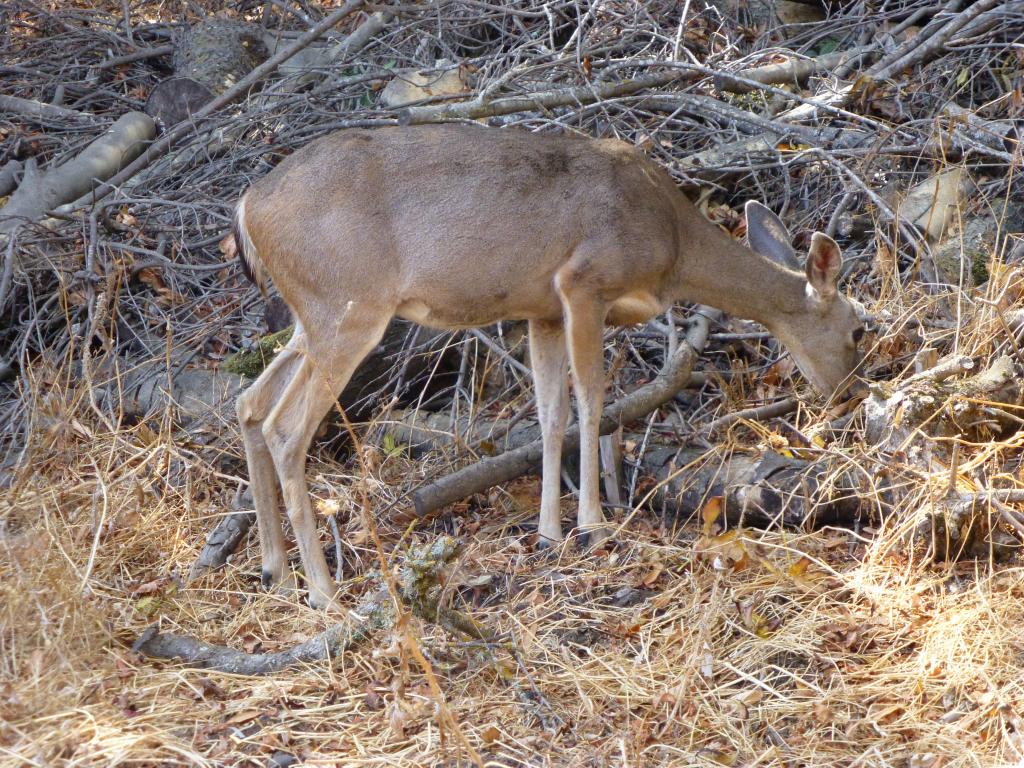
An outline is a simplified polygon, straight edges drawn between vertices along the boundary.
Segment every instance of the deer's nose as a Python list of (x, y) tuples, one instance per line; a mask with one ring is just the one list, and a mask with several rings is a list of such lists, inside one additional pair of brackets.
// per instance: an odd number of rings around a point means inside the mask
[(860, 379), (856, 379), (846, 390), (843, 396), (844, 400), (866, 397), (869, 392), (868, 386), (866, 382)]

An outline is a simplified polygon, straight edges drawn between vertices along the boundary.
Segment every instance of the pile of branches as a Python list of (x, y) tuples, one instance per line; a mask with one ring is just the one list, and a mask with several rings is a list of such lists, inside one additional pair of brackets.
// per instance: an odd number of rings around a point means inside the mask
[[(326, 10), (301, 2), (236, 2), (215, 14), (170, 16), (160, 3), (61, 8), (17, 0), (4, 6), (0, 94), (0, 226), (0, 463), (14, 474), (30, 460), (34, 434), (47, 427), (48, 397), (73, 398), (85, 417), (111, 428), (168, 416), (199, 440), (224, 421), (239, 378), (217, 375), (229, 354), (255, 346), (268, 329), (264, 302), (239, 273), (226, 237), (238, 194), (296, 148), (339, 128), (479, 119), (497, 127), (614, 137), (641, 146), (695, 196), (706, 215), (741, 237), (743, 200), (756, 197), (780, 212), (795, 232), (827, 231), (843, 245), (848, 290), (884, 317), (869, 359), (876, 379), (923, 372), (951, 350), (983, 369), (1004, 349), (1018, 367), (1017, 327), (1004, 317), (1020, 289), (1013, 251), (1024, 194), (1011, 181), (1020, 157), (1017, 129), (1022, 103), (1024, 4), (1018, 0), (854, 3), (608, 2), (448, 0), (430, 4), (347, 4)], [(677, 468), (696, 459), (674, 452), (656, 457), (658, 440), (702, 450), (734, 424), (765, 421), (752, 432), (776, 458), (819, 458), (859, 425), (838, 411), (786, 420), (799, 404), (784, 395), (792, 369), (778, 345), (759, 328), (711, 314), (676, 312), (654, 323), (614, 335), (613, 399), (666, 371), (676, 334), (698, 339), (705, 362), (639, 416), (648, 418), (627, 445), (626, 507), (643, 497), (645, 476), (655, 475), (664, 500), (697, 508), (722, 490), (722, 478), (679, 484)], [(492, 329), (439, 336), (397, 325), (381, 364), (344, 405), (386, 412), (415, 441), (424, 411), (444, 412), (454, 445), (491, 453), (533, 417), (519, 331), (508, 323)], [(878, 466), (888, 466), (909, 447), (893, 437), (889, 391), (875, 393), (890, 422), (875, 425)], [(891, 509), (902, 480), (872, 476), (871, 513)], [(992, 435), (1017, 428), (1015, 389), (1000, 400), (1008, 418), (993, 418)], [(749, 510), (771, 519), (791, 498), (768, 505), (763, 496)], [(814, 486), (842, 487), (833, 466)], [(978, 220), (977, 251), (968, 253), (965, 235)], [(846, 494), (864, 493), (863, 478), (850, 480)], [(820, 510), (817, 495), (793, 520)], [(952, 395), (931, 395), (938, 413)], [(759, 464), (739, 473), (748, 479), (765, 468)], [(415, 417), (394, 409), (415, 404)]]

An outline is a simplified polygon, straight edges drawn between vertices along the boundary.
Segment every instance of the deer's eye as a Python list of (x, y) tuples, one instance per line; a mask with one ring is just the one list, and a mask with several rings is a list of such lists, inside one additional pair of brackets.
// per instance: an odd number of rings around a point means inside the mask
[(862, 327), (857, 327), (852, 333), (852, 337), (854, 344), (859, 344), (863, 337), (865, 333), (865, 329)]

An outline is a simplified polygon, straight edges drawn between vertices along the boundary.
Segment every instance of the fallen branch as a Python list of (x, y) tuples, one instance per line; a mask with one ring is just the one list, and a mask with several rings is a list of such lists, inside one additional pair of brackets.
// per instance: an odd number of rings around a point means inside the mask
[(645, 75), (629, 80), (553, 90), (519, 97), (509, 97), (487, 101), (476, 100), (456, 103), (409, 107), (399, 111), (399, 125), (407, 125), (482, 118), (540, 109), (549, 109), (560, 106), (589, 104), (599, 101), (628, 95), (645, 89), (665, 86), (672, 83), (686, 82), (702, 77), (703, 73), (682, 66), (660, 73)]
[[(187, 580), (191, 581), (210, 571), (217, 569), (225, 565), (229, 556), (235, 552), (256, 520), (255, 511), (235, 511), (224, 516), (208, 534), (202, 550), (190, 568)], [(241, 494), (237, 494), (235, 507), (240, 505)]]
[(702, 431), (706, 434), (710, 434), (721, 428), (743, 420), (758, 421), (764, 419), (781, 416), (790, 413), (796, 409), (799, 402), (796, 398), (786, 398), (773, 403), (732, 412), (724, 415), (706, 425)]
[(714, 78), (716, 88), (735, 93), (746, 93), (756, 91), (756, 86), (743, 80), (767, 84), (801, 83), (812, 75), (853, 64), (874, 51), (876, 46), (866, 45), (843, 51), (837, 51), (813, 58), (791, 60), (786, 62), (745, 69), (735, 74), (722, 73)]
[[(133, 650), (151, 657), (181, 660), (191, 666), (213, 669), (233, 674), (268, 675), (297, 664), (335, 659), (358, 642), (395, 626), (398, 616), (386, 581), (379, 571), (372, 571), (368, 577), (374, 585), (342, 622), (306, 641), (283, 651), (251, 654), (220, 645), (207, 643), (191, 636), (159, 632), (156, 625), (149, 627), (134, 643)], [(400, 569), (396, 583), (398, 596), (404, 606), (421, 619), (440, 624), (449, 630), (480, 638), (488, 637), (470, 618), (440, 604), (443, 574), (454, 561), (459, 551), (457, 542), (449, 537), (439, 537), (435, 542), (411, 549)]]
[(42, 219), (47, 212), (69, 201), (88, 194), (98, 180), (109, 179), (140, 153), (155, 134), (155, 125), (150, 117), (140, 112), (129, 112), (117, 120), (102, 136), (91, 143), (75, 157), (40, 174), (32, 163), (27, 163), (21, 183), (6, 205), (0, 211), (0, 243), (4, 242), (9, 234), (24, 224)]
[[(991, 552), (1000, 556), (1016, 549), (1006, 544), (994, 523), (1001, 517), (989, 515), (991, 503), (1017, 501), (1022, 497), (1015, 489), (1002, 489), (978, 493), (962, 490), (966, 484), (984, 487), (984, 479), (960, 465), (960, 447), (989, 441), (1001, 432), (1020, 430), (1020, 418), (1006, 411), (1017, 411), (1024, 400), (1024, 388), (1011, 357), (996, 357), (986, 368), (965, 378), (959, 377), (975, 368), (970, 356), (949, 355), (934, 366), (903, 381), (896, 388), (876, 383), (864, 407), (866, 440), (876, 446), (881, 462), (888, 467), (885, 491), (891, 498), (892, 509), (926, 510), (907, 536), (912, 542), (926, 545), (934, 559), (955, 559), (962, 556), (984, 556)], [(945, 488), (937, 495), (934, 489), (938, 482)]]
[(999, 5), (1002, 0), (978, 0), (944, 23), (936, 24), (935, 31), (928, 35), (927, 28), (891, 55), (883, 58), (864, 74), (876, 79), (884, 79), (892, 77), (903, 71), (927, 62), (945, 52), (945, 45), (955, 34), (982, 14)]
[(157, 58), (173, 54), (176, 46), (170, 45), (161, 46), (148, 48), (141, 48), (131, 53), (107, 59), (100, 63), (97, 67), (99, 71), (116, 68), (123, 65), (151, 58)]
[[(814, 449), (803, 449), (809, 454), (799, 458), (785, 457), (772, 451), (720, 453), (700, 447), (678, 447), (678, 437), (667, 439), (639, 432), (622, 434), (621, 439), (645, 446), (632, 460), (632, 469), (643, 478), (643, 487), (652, 487), (654, 492), (633, 502), (648, 508), (656, 508), (683, 520), (700, 512), (711, 497), (723, 498), (723, 523), (729, 526), (746, 525), (804, 528), (826, 524), (850, 525), (859, 517), (876, 512), (871, 495), (858, 485), (863, 476), (856, 468), (845, 469), (834, 455)], [(409, 442), (411, 450), (450, 447), (454, 432), (467, 441), (500, 429), (506, 420), (476, 419), (471, 432), (463, 421), (454, 426), (446, 413), (424, 414), (411, 410), (395, 412), (387, 432), (399, 443)], [(763, 407), (734, 413), (727, 421), (770, 419), (792, 409), (796, 401), (789, 399)], [(532, 423), (509, 432), (502, 444), (517, 448), (536, 441), (540, 427)], [(613, 499), (612, 492), (605, 488), (611, 505), (622, 505)], [(571, 477), (574, 472), (572, 466), (566, 466)], [(566, 456), (568, 465), (574, 457)]]
[(0, 113), (4, 112), (17, 113), (21, 118), (42, 122), (66, 120), (77, 122), (95, 121), (95, 116), (75, 110), (30, 99), (0, 94)]
[[(687, 384), (697, 356), (706, 343), (708, 323), (707, 317), (719, 315), (717, 310), (703, 308), (698, 321), (688, 335), (686, 342), (680, 343), (654, 380), (607, 407), (600, 425), (600, 435), (609, 434), (623, 425), (637, 420), (669, 401)], [(454, 502), (525, 474), (538, 465), (542, 458), (542, 441), (537, 440), (525, 446), (474, 463), (419, 489), (413, 496), (415, 514), (421, 517)], [(579, 446), (579, 429), (578, 425), (566, 430), (563, 443), (563, 451), (572, 451)]]

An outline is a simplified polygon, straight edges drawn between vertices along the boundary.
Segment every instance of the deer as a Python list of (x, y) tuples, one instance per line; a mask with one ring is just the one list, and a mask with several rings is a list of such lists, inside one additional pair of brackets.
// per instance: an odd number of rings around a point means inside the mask
[(806, 379), (823, 395), (838, 395), (856, 379), (864, 326), (856, 302), (837, 290), (842, 261), (839, 247), (826, 233), (814, 233), (802, 268), (784, 223), (763, 204), (750, 200), (745, 208), (749, 248), (704, 217), (661, 166), (624, 141), (457, 124), (344, 130), (325, 135), (290, 155), (243, 194), (235, 209), (234, 236), (242, 268), (265, 295), (271, 280), (297, 321), (292, 339), (236, 403), (257, 520), (264, 587), (295, 584), (288, 567), (278, 490), (296, 539), (312, 608), (336, 607), (336, 588), (320, 545), (305, 477), (306, 455), (315, 432), (362, 359), (377, 345), (393, 316), (440, 329), (467, 329), (512, 319), (528, 322), (528, 345), (543, 445), (538, 543), (562, 543), (560, 474), (562, 441), (569, 412), (569, 368), (580, 430), (580, 469), (577, 528), (593, 545), (609, 536), (600, 502), (598, 440), (605, 388), (603, 328), (646, 322), (677, 302), (701, 303), (762, 324), (783, 344)]

